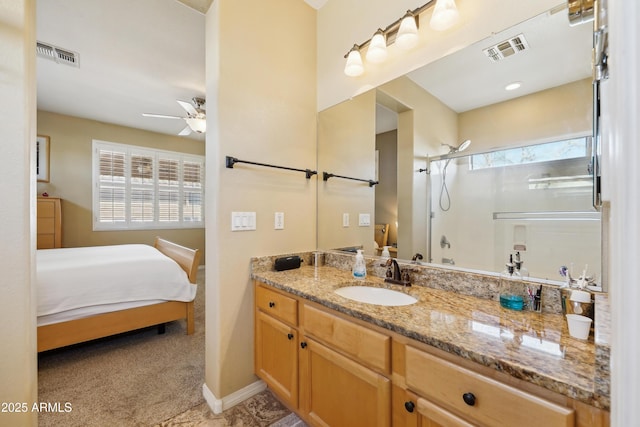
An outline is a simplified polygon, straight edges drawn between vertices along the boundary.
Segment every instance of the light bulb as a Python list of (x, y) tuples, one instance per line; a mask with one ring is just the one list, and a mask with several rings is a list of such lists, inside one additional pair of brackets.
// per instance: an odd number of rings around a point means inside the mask
[(347, 59), (346, 65), (344, 71), (345, 74), (350, 77), (355, 77), (359, 76), (363, 74), (364, 70), (362, 59), (358, 46), (355, 44), (348, 54)]
[(387, 52), (386, 37), (380, 28), (374, 35), (371, 40), (366, 54), (366, 58), (368, 62), (375, 63), (381, 63), (385, 61), (387, 57), (388, 53)]
[(185, 120), (189, 127), (194, 131), (198, 133), (202, 133), (206, 132), (206, 120), (202, 118), (192, 117), (190, 118), (186, 118)]
[(408, 50), (414, 47), (418, 42), (418, 32), (416, 18), (409, 10), (403, 18), (401, 22), (396, 38), (395, 42), (398, 47), (403, 50)]
[(430, 22), (430, 27), (436, 31), (443, 31), (448, 29), (457, 23), (459, 16), (458, 10), (455, 3), (455, 0), (437, 0)]

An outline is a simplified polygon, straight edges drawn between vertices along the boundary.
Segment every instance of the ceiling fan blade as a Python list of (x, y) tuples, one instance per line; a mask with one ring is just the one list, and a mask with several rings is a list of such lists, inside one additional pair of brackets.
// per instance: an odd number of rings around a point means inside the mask
[(183, 119), (183, 117), (174, 116), (168, 115), (157, 114), (149, 113), (142, 113), (143, 116), (148, 117), (160, 118), (179, 119)]
[(187, 125), (178, 135), (183, 136), (191, 134), (192, 130), (191, 130), (190, 126)]
[(186, 111), (190, 116), (194, 116), (198, 114), (198, 112), (192, 104), (182, 101), (178, 100), (177, 101)]

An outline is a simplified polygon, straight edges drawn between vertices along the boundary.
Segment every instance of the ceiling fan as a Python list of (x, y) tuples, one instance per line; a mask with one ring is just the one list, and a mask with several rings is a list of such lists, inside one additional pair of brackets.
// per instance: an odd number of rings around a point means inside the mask
[(192, 99), (193, 105), (187, 102), (177, 100), (178, 104), (184, 108), (187, 114), (186, 117), (147, 113), (142, 113), (143, 116), (148, 117), (179, 119), (185, 120), (187, 125), (178, 135), (182, 136), (191, 134), (191, 132), (202, 133), (206, 132), (206, 111), (203, 107), (205, 104), (205, 98), (194, 97)]

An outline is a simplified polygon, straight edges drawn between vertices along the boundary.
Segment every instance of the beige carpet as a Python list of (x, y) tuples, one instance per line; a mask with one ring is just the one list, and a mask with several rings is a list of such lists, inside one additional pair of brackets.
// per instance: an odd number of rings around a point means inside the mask
[(59, 413), (40, 413), (39, 426), (151, 426), (165, 421), (202, 403), (202, 386), (204, 379), (204, 271), (200, 270), (198, 277), (198, 290), (195, 302), (195, 334), (189, 336), (185, 334), (185, 321), (168, 323), (165, 334), (159, 336), (155, 327), (87, 343), (42, 353), (38, 356), (38, 402), (60, 402), (63, 409), (66, 402), (71, 403), (71, 411)]

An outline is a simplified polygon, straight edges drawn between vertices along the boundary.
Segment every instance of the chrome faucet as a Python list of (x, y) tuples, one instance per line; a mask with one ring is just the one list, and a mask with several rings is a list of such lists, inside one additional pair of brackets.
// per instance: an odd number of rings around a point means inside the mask
[(390, 268), (388, 269), (387, 276), (384, 281), (387, 283), (391, 283), (400, 285), (408, 287), (411, 286), (410, 277), (408, 271), (402, 271), (399, 266), (395, 258), (391, 258), (386, 262), (386, 266)]

